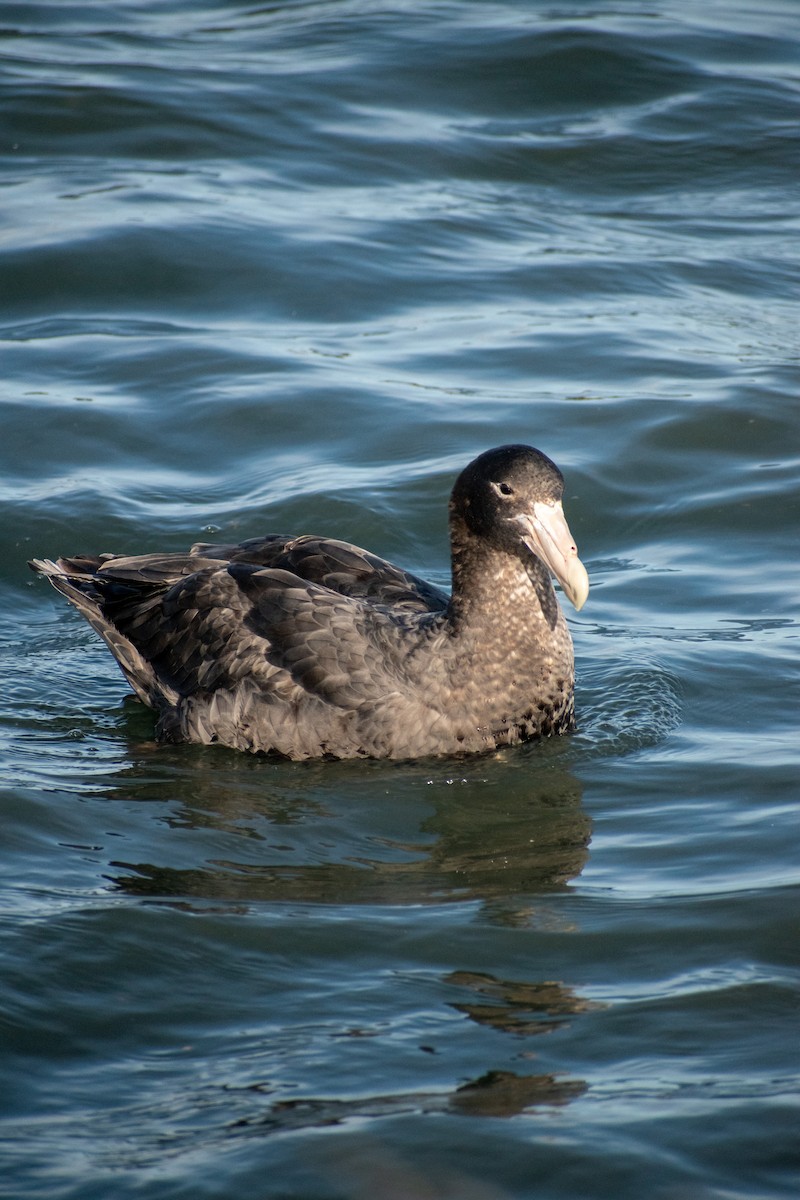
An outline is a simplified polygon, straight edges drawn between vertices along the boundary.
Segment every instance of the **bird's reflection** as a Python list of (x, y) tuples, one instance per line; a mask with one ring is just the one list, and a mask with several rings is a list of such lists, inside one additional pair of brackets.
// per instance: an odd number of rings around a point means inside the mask
[(533, 982), (502, 980), (486, 973), (470, 971), (455, 971), (446, 976), (444, 981), (464, 992), (469, 998), (451, 1002), (452, 1007), (480, 1025), (518, 1036), (529, 1036), (552, 1032), (573, 1016), (597, 1008), (598, 1004), (581, 997), (574, 989), (555, 981)]
[(587, 1087), (583, 1082), (561, 1078), (551, 1074), (523, 1075), (508, 1071), (491, 1071), (452, 1090), (379, 1095), (351, 1100), (328, 1098), (308, 1098), (272, 1102), (264, 1113), (238, 1120), (230, 1128), (235, 1133), (283, 1133), (305, 1128), (341, 1125), (349, 1120), (397, 1116), (406, 1113), (443, 1113), (454, 1115), (504, 1118), (516, 1116), (531, 1108), (564, 1105), (584, 1093)]
[[(142, 845), (150, 861), (112, 861), (113, 886), (129, 895), (196, 912), (251, 913), (266, 904), (327, 906), (331, 908), (433, 906), (459, 902), (479, 905), (483, 923), (523, 928), (568, 930), (560, 906), (547, 902), (581, 872), (588, 856), (590, 821), (582, 806), (581, 786), (569, 769), (564, 748), (555, 743), (472, 760), (407, 764), (279, 764), (226, 752), (140, 745), (127, 770), (115, 780), (116, 796), (156, 804), (155, 830)], [(246, 1089), (228, 1135), (278, 1135), (302, 1128), (337, 1126), (413, 1112), (504, 1119), (541, 1107), (566, 1105), (585, 1091), (585, 1082), (557, 1074), (508, 1070), (508, 1054), (503, 1053), (472, 1079), (455, 1078), (450, 1088), (362, 1091), (359, 1096), (311, 1091), (299, 1096)], [(557, 1029), (592, 1006), (567, 985), (545, 979), (499, 978), (471, 964), (463, 969), (442, 969), (437, 986), (442, 1005), (478, 1027), (518, 1040)], [(422, 1045), (418, 1049), (439, 1055), (441, 1047)], [(528, 1059), (531, 1052), (514, 1050), (513, 1058)]]
[[(138, 861), (113, 861), (111, 880), (121, 891), (189, 906), (227, 903), (239, 907), (267, 901), (316, 904), (403, 905), (478, 900), (491, 921), (507, 924), (530, 924), (540, 895), (562, 889), (581, 872), (588, 855), (591, 824), (581, 804), (581, 785), (554, 755), (509, 753), (489, 759), (388, 767), (384, 764), (274, 764), (241, 756), (199, 751), (190, 770), (177, 752), (142, 757), (118, 782), (117, 793), (143, 800), (171, 800), (166, 820), (172, 828), (200, 831), (197, 861), (190, 866)], [(159, 845), (166, 858), (171, 844), (162, 838)]]

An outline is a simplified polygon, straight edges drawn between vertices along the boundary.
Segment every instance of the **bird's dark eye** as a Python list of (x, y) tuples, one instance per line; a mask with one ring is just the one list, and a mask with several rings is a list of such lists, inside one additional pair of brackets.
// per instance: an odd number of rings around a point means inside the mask
[(509, 484), (505, 482), (501, 482), (498, 486), (499, 493), (503, 495), (508, 496), (513, 494), (513, 488)]

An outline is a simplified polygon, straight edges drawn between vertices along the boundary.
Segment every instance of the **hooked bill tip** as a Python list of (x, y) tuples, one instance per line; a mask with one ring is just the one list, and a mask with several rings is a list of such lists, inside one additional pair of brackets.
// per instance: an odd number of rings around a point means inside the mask
[(589, 593), (589, 579), (587, 571), (579, 558), (576, 557), (569, 562), (567, 576), (564, 582), (564, 590), (577, 612), (584, 606)]

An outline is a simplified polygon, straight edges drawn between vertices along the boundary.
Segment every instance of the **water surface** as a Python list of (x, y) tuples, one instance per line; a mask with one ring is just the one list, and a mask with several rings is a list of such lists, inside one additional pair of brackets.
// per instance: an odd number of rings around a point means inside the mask
[[(4, 10), (0, 253), (2, 400), (2, 809), (0, 1142), (5, 1186), (15, 1200), (274, 1197), (283, 1200), (507, 1200), (771, 1200), (798, 1195), (798, 588), (800, 16), (794, 2), (528, 3), (145, 3), (8, 4)], [(344, 536), (442, 584), (447, 582), (446, 499), (455, 472), (486, 447), (517, 439), (538, 445), (564, 469), (568, 516), (593, 582), (589, 604), (570, 620), (579, 664), (578, 735), (470, 761), (285, 765), (211, 748), (154, 746), (152, 724), (89, 627), (24, 566), (28, 557), (79, 551), (181, 550), (196, 539), (234, 540), (272, 530)]]

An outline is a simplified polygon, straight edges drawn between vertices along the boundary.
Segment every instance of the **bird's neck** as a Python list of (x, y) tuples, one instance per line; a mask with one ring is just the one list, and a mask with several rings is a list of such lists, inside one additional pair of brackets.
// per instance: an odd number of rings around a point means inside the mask
[(464, 710), (477, 712), (479, 723), (485, 721), (487, 710), (500, 729), (509, 714), (530, 712), (539, 721), (531, 706), (536, 701), (536, 713), (559, 712), (568, 723), (572, 709), (564, 716), (571, 695), (574, 669), (572, 640), (546, 567), (534, 555), (508, 553), (487, 544), (486, 539), (474, 537), (463, 525), (451, 524), (453, 588), (451, 601), (445, 618), (450, 631), (448, 659), (452, 676), (464, 696)]
[(459, 517), (451, 519), (452, 596), (450, 606), (450, 617), (456, 632), (464, 632), (473, 624), (484, 624), (489, 620), (494, 628), (501, 628), (504, 622), (509, 623), (509, 632), (522, 623), (532, 639), (551, 638), (557, 625), (563, 622), (549, 572), (537, 557), (524, 551), (520, 554), (512, 553), (493, 547), (474, 535)]

